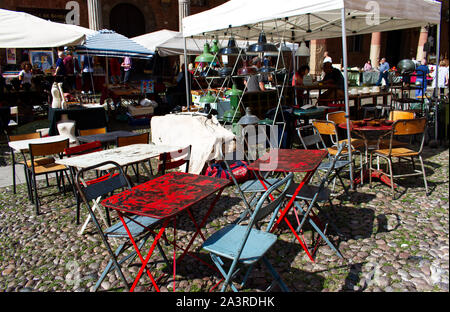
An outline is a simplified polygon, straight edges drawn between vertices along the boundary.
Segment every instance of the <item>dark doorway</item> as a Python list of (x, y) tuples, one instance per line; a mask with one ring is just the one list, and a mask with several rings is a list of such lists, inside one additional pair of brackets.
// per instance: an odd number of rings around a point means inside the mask
[(403, 30), (395, 30), (387, 32), (386, 53), (385, 57), (387, 61), (391, 67), (396, 65), (401, 59), (407, 58), (407, 55), (403, 54), (404, 49), (403, 38)]
[(110, 28), (115, 31), (129, 38), (145, 34), (145, 20), (144, 16), (140, 10), (134, 5), (125, 3), (122, 3), (117, 5), (111, 10), (110, 15)]

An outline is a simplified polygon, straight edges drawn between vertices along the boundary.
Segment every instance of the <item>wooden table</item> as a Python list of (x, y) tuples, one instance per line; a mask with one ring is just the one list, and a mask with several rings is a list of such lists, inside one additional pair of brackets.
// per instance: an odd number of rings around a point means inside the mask
[[(164, 233), (170, 221), (173, 221), (174, 233), (174, 241), (170, 242), (174, 247), (173, 258), (174, 262), (173, 271), (173, 281), (174, 285), (173, 290), (175, 292), (176, 261), (180, 262), (187, 253), (198, 234), (205, 242), (205, 237), (201, 231), (220, 196), (224, 188), (231, 183), (230, 180), (178, 172), (172, 172), (149, 181), (110, 197), (100, 202), (104, 206), (116, 210), (121, 221), (128, 234), (131, 241), (142, 262), (140, 269), (129, 291), (133, 292), (149, 261), (155, 247), (157, 243)], [(140, 251), (137, 247), (124, 219), (124, 214), (146, 216), (161, 220), (162, 225), (154, 240), (144, 261)], [(185, 248), (181, 247), (176, 244), (176, 217), (184, 211), (188, 212), (196, 228), (196, 231)], [(190, 211), (193, 205), (201, 201), (216, 192), (218, 192), (206, 213), (200, 223), (195, 221)], [(159, 291), (159, 288), (150, 272), (146, 270), (156, 290)], [(180, 257), (176, 260), (176, 248), (181, 248), (183, 252)]]

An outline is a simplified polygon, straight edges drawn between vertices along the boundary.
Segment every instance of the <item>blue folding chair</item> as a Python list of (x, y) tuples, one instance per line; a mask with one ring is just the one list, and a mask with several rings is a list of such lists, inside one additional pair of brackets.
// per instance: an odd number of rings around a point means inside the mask
[[(328, 202), (332, 208), (333, 206), (330, 196), (332, 191), (327, 186), (330, 180), (329, 178), (333, 171), (335, 171), (338, 160), (342, 152), (347, 146), (345, 142), (342, 141), (335, 156), (329, 163), (327, 171), (319, 185), (315, 185), (309, 184), (302, 187), (296, 196), (294, 203), (295, 210), (294, 211), (298, 222), (297, 233), (300, 233), (305, 222), (307, 219), (309, 223), (318, 234), (339, 257), (343, 258), (342, 254), (339, 251), (330, 241), (326, 236), (326, 232), (328, 224), (340, 235), (343, 235), (341, 233), (333, 223), (330, 218), (321, 208), (318, 204)], [(327, 222), (321, 230), (321, 221), (313, 211), (313, 206), (326, 217)], [(291, 183), (287, 191), (286, 197), (291, 198), (299, 185), (296, 183)], [(302, 205), (299, 204), (299, 200), (305, 202), (306, 209), (304, 209)], [(298, 217), (298, 213), (303, 216), (301, 222)], [(314, 256), (317, 247), (316, 243), (316, 247), (311, 254)]]
[[(98, 199), (113, 192), (118, 189), (131, 189), (131, 185), (119, 164), (112, 161), (107, 161), (83, 169), (77, 172), (76, 177), (76, 186), (103, 241), (109, 253), (110, 260), (94, 287), (94, 291), (98, 291), (97, 290), (109, 272), (116, 269), (127, 290), (129, 290), (129, 285), (122, 272), (121, 265), (129, 259), (131, 264), (137, 255), (134, 250), (118, 261), (119, 255), (123, 254), (128, 248), (133, 246), (129, 241), (126, 230), (120, 221), (103, 230), (95, 214), (90, 202), (92, 201), (94, 206), (98, 204)], [(139, 251), (152, 233), (148, 231), (156, 226), (160, 220), (148, 217), (140, 216), (135, 216), (129, 217), (125, 216), (128, 229), (133, 237), (136, 238), (136, 243), (140, 240)], [(105, 178), (93, 184), (89, 184), (83, 183), (83, 175), (88, 171), (94, 171), (106, 165), (114, 165), (113, 169), (110, 170), (109, 177)], [(124, 239), (125, 241), (113, 252), (108, 238)], [(157, 247), (170, 271), (170, 267), (167, 257), (158, 242)], [(113, 174), (114, 170), (120, 174)]]
[[(264, 255), (274, 245), (277, 240), (277, 235), (268, 232), (274, 222), (280, 208), (284, 202), (286, 193), (293, 178), (293, 174), (291, 173), (284, 178), (273, 185), (261, 196), (255, 208), (247, 225), (231, 224), (216, 232), (205, 241), (202, 248), (210, 253), (210, 256), (225, 280), (225, 281), (220, 291), (225, 291), (229, 284), (233, 291), (238, 291), (232, 280), (240, 270), (237, 265), (248, 265), (247, 271), (240, 286), (244, 286), (254, 265), (260, 260), (266, 265), (274, 279), (269, 288), (271, 288), (276, 281), (283, 291), (290, 291), (281, 278)], [(272, 214), (268, 225), (265, 230), (261, 230), (260, 222), (270, 215)], [(279, 190), (284, 184), (284, 189), (274, 200), (267, 203), (269, 196), (274, 196), (274, 191)], [(224, 262), (222, 258), (229, 259), (233, 261), (227, 273), (224, 268)]]

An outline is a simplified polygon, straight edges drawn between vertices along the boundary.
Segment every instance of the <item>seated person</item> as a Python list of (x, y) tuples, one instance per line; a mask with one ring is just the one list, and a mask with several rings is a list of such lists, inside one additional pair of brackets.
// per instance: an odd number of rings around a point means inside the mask
[(303, 85), (303, 77), (309, 74), (310, 69), (308, 65), (302, 65), (299, 69), (299, 71), (296, 71), (292, 79), (292, 86), (298, 86)]
[(345, 91), (344, 85), (345, 83), (344, 78), (340, 70), (334, 68), (330, 62), (323, 63), (323, 69), (325, 73), (324, 80), (323, 78), (322, 83), (326, 86), (332, 87), (332, 89), (329, 89), (323, 93), (319, 96), (319, 100), (330, 99), (328, 100), (341, 99), (344, 97), (344, 89)]

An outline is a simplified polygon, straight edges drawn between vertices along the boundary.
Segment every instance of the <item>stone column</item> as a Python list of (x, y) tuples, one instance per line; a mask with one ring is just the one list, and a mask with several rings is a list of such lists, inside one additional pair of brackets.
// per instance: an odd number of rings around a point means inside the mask
[(381, 32), (376, 32), (372, 33), (371, 41), (370, 54), (370, 58), (372, 65), (372, 67), (378, 67), (379, 65), (380, 56), (381, 48)]
[(102, 21), (101, 7), (100, 0), (87, 0), (88, 10), (88, 12), (89, 28), (97, 31), (101, 29)]
[[(190, 0), (178, 0), (179, 8), (179, 32), (181, 32), (183, 31), (182, 26), (182, 19), (185, 17), (190, 15)], [(184, 63), (184, 55), (180, 55), (180, 69), (182, 64)]]
[(321, 75), (322, 71), (323, 55), (326, 50), (326, 39), (318, 39), (316, 40), (311, 40), (310, 43), (310, 68), (311, 74), (317, 75)]
[(416, 59), (417, 61), (421, 61), (422, 59), (426, 57), (426, 53), (424, 50), (424, 46), (428, 39), (428, 32), (426, 27), (421, 27), (420, 33), (417, 50)]

